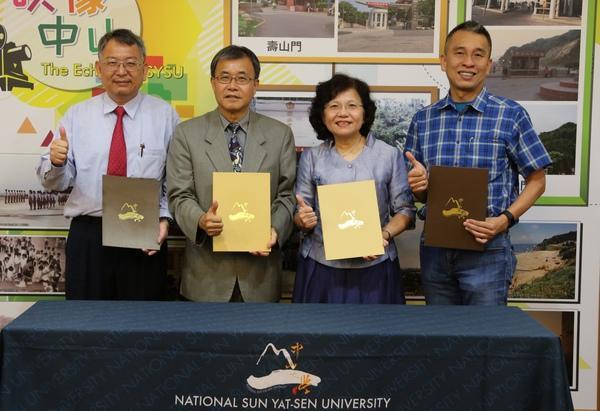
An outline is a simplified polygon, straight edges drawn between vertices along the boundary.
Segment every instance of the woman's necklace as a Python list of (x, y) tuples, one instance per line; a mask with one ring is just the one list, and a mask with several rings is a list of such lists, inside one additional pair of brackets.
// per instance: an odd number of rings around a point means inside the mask
[(357, 157), (358, 153), (362, 152), (363, 144), (363, 138), (361, 135), (356, 142), (355, 142), (347, 149), (340, 150), (340, 146), (336, 145), (336, 149), (342, 158), (348, 161), (350, 161)]

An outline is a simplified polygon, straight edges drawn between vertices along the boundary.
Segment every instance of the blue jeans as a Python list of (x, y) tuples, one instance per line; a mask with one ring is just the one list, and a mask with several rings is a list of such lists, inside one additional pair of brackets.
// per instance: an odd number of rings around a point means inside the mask
[(420, 247), (421, 279), (427, 304), (440, 305), (507, 305), (508, 291), (516, 265), (517, 260), (512, 248), (509, 234), (505, 232), (498, 235), (486, 244), (486, 250), (482, 252), (424, 246), (422, 237)]

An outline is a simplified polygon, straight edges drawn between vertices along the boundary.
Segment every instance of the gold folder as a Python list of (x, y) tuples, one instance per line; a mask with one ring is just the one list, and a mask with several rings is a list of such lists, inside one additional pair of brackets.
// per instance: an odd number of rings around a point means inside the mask
[(213, 200), (218, 201), (217, 215), (221, 216), (223, 223), (223, 230), (220, 235), (213, 237), (213, 252), (233, 252), (266, 251), (271, 235), (270, 173), (249, 173), (215, 172), (213, 176)]
[(374, 180), (317, 186), (326, 260), (360, 257), (372, 255), (382, 255), (384, 250), (375, 186)]

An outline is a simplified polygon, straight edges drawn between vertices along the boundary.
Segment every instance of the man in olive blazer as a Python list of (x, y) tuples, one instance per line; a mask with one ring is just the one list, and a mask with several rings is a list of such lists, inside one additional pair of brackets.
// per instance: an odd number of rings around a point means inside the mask
[[(169, 206), (178, 224), (186, 236), (186, 250), (180, 289), (181, 296), (194, 301), (225, 301), (270, 302), (279, 300), (282, 268), (281, 247), (292, 231), (292, 220), (295, 203), (293, 191), (296, 171), (296, 158), (293, 135), (289, 126), (270, 118), (250, 111), (249, 107), (258, 85), (259, 63), (254, 53), (244, 47), (228, 46), (215, 55), (211, 64), (211, 83), (218, 106), (216, 110), (181, 123), (177, 127), (170, 145), (167, 163), (167, 182)], [(271, 252), (237, 253), (212, 251), (212, 237), (220, 234), (223, 226), (217, 204), (212, 197), (212, 172), (233, 172), (233, 165), (228, 144), (229, 122), (241, 126), (243, 153), (242, 172), (270, 172), (271, 214)]]

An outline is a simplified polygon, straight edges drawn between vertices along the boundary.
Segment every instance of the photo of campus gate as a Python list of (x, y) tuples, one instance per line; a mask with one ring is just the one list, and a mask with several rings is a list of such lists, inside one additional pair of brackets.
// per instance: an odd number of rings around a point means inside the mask
[(436, 2), (432, 0), (403, 0), (381, 1), (341, 0), (338, 6), (338, 52), (377, 52), (400, 53), (433, 53), (434, 41), (434, 26)]

